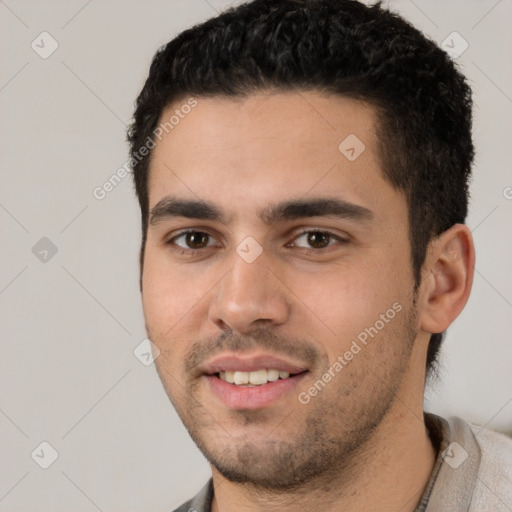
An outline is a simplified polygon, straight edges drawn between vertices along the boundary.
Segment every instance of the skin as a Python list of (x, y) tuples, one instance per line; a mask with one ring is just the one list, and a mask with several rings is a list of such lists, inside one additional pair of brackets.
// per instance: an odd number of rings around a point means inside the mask
[[(406, 198), (384, 179), (377, 144), (375, 114), (370, 106), (352, 99), (306, 91), (299, 93), (263, 92), (244, 98), (197, 98), (198, 105), (153, 149), (149, 180), (150, 212), (167, 197), (209, 201), (226, 215), (224, 221), (162, 216), (149, 225), (142, 274), (142, 299), (148, 335), (161, 352), (155, 363), (165, 389), (189, 432), (212, 465), (215, 494), (212, 510), (232, 511), (286, 510), (414, 510), (428, 481), (436, 456), (422, 417), (426, 354), (430, 333), (444, 331), (463, 309), (471, 290), (474, 253), (470, 232), (465, 225), (456, 225), (431, 242), (422, 273), (422, 282), (415, 295), (408, 234)], [(294, 389), (266, 407), (255, 410), (229, 409), (215, 394), (198, 368), (213, 357), (227, 352), (244, 355), (273, 354), (309, 370)], [(265, 223), (256, 213), (272, 204), (293, 199), (337, 198), (370, 210), (370, 219), (340, 218), (326, 215)], [(298, 401), (298, 393), (306, 391), (351, 347), (351, 343), (397, 302), (402, 308), (307, 405)], [(366, 145), (363, 153), (351, 162), (337, 148), (349, 134), (355, 134)], [(263, 253), (249, 264), (235, 250), (248, 235), (260, 244)], [(206, 246), (188, 244), (182, 230), (206, 232)], [(334, 235), (312, 239), (301, 232), (314, 229)], [(176, 101), (161, 117), (166, 119), (181, 103)]]

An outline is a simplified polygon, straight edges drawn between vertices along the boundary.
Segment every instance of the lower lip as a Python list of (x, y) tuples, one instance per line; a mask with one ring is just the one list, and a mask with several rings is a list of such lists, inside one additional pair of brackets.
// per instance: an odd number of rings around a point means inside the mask
[(232, 409), (245, 410), (254, 410), (266, 407), (271, 405), (282, 397), (288, 394), (296, 387), (306, 374), (307, 372), (292, 376), (286, 379), (281, 379), (262, 385), (252, 387), (235, 385), (224, 381), (215, 375), (205, 376), (212, 390), (220, 399), (225, 406)]

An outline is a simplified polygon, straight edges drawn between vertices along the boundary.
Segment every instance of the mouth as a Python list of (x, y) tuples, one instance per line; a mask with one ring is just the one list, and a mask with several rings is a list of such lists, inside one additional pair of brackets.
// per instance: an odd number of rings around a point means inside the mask
[(239, 356), (227, 355), (215, 359), (203, 369), (203, 375), (209, 384), (209, 391), (224, 407), (237, 410), (255, 410), (271, 406), (281, 399), (295, 399), (293, 391), (308, 372), (308, 370), (293, 363), (268, 355), (264, 355), (243, 358)]
[(225, 382), (239, 386), (244, 386), (248, 387), (261, 386), (266, 384), (269, 382), (275, 382), (279, 380), (284, 380), (299, 374), (290, 374), (289, 372), (276, 369), (261, 369), (249, 372), (245, 371), (220, 371), (214, 375)]

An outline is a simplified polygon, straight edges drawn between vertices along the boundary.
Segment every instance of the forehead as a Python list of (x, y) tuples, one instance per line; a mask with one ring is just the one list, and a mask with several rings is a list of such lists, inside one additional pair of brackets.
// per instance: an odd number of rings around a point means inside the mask
[(162, 136), (153, 150), (148, 187), (150, 208), (167, 195), (216, 199), (228, 210), (230, 205), (251, 208), (257, 204), (262, 208), (274, 201), (279, 201), (291, 197), (299, 198), (308, 194), (336, 196), (357, 203), (366, 202), (381, 203), (385, 198), (383, 192), (391, 193), (392, 189), (382, 176), (376, 133), (376, 116), (371, 106), (359, 101), (335, 95), (328, 96), (317, 92), (300, 92), (258, 93), (245, 98), (194, 98), (197, 103), (192, 109), (182, 107), (190, 102), (188, 98), (175, 102), (164, 111), (161, 117)]

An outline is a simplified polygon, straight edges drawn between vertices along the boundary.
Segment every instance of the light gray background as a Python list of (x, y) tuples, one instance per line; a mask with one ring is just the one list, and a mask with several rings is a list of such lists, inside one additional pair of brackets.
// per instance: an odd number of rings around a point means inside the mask
[[(158, 47), (186, 28), (211, 16), (231, 3), (219, 0), (137, 1), (0, 1), (2, 74), (0, 81), (2, 186), (0, 196), (2, 258), (0, 293), (2, 320), (0, 427), (0, 511), (169, 511), (196, 492), (210, 475), (209, 469), (171, 407), (152, 366), (145, 366), (133, 356), (134, 349), (145, 337), (138, 287), (139, 214), (129, 176), (101, 201), (93, 198), (92, 189), (103, 184), (127, 159), (125, 132), (135, 99), (145, 79), (151, 58)], [(457, 60), (474, 86), (476, 161), (469, 220), (477, 246), (477, 263), (473, 293), (468, 306), (450, 330), (445, 343), (442, 380), (427, 394), (427, 409), (445, 415), (456, 414), (504, 431), (512, 432), (511, 257), (512, 208), (511, 141), (512, 72), (510, 67), (512, 6), (510, 0), (432, 2), (397, 0), (390, 4), (439, 43), (456, 30), (470, 45)], [(43, 60), (30, 46), (41, 31), (48, 31), (60, 46), (49, 58)], [(30, 456), (43, 440), (58, 450), (58, 459), (45, 471)], [(57, 254), (43, 264), (32, 252), (33, 245), (46, 236), (59, 248)]]

